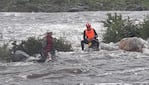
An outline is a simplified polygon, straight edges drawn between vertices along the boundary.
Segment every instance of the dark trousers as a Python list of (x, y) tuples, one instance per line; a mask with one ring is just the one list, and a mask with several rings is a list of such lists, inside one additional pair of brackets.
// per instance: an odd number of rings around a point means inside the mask
[[(84, 44), (88, 44), (90, 42), (88, 40), (82, 40), (81, 43), (81, 47), (83, 51), (84, 49)], [(98, 39), (95, 39), (91, 41), (92, 44), (97, 44), (97, 48), (99, 48), (99, 43)]]
[[(42, 49), (41, 52), (41, 56), (40, 60), (37, 61), (40, 62), (45, 62), (47, 58), (49, 50), (48, 52), (46, 49)], [(51, 57), (53, 60), (55, 56), (55, 49), (53, 49), (50, 51)]]

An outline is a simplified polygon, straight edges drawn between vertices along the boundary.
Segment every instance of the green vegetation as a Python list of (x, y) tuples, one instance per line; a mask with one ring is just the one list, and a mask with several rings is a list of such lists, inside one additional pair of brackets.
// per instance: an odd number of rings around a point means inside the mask
[(24, 51), (30, 55), (31, 55), (35, 54), (40, 53), (40, 52), (42, 48), (41, 39), (37, 39), (34, 37), (30, 37), (26, 40), (28, 41), (22, 41), (22, 43), (18, 46), (23, 48), (19, 48), (19, 49)]
[(146, 8), (149, 8), (149, 1), (147, 0), (141, 0), (142, 5)]
[(103, 36), (103, 42), (109, 43), (110, 42), (117, 42), (124, 38), (129, 37), (140, 37), (144, 39), (147, 39), (149, 36), (149, 28), (148, 30), (149, 24), (149, 18), (147, 17), (142, 24), (134, 24), (134, 21), (130, 20), (129, 16), (127, 19), (122, 19), (122, 15), (119, 15), (115, 13), (114, 15), (110, 14), (107, 14), (108, 17), (106, 21), (103, 21), (103, 22), (105, 26), (106, 27), (107, 27), (106, 33)]
[(55, 12), (72, 11), (93, 11), (106, 10), (104, 11), (111, 10), (120, 10), (135, 11), (148, 10), (149, 8), (149, 0), (0, 0), (0, 11), (4, 11), (6, 12), (10, 11), (21, 12)]
[(64, 51), (64, 52), (68, 51), (72, 51), (72, 47), (70, 43), (69, 42), (65, 40), (61, 37), (62, 38), (56, 39), (55, 37), (54, 42), (55, 42), (54, 45), (55, 49), (59, 51)]
[(4, 45), (0, 47), (0, 60), (3, 61), (10, 61), (12, 56), (11, 57), (11, 52), (8, 47), (8, 44), (4, 44)]
[[(29, 54), (30, 55), (32, 55), (40, 53), (42, 49), (42, 45), (43, 41), (42, 39), (37, 39), (34, 37), (29, 37), (26, 41), (22, 41), (19, 45), (14, 45), (13, 47), (13, 51), (14, 49), (17, 50), (21, 50)], [(67, 42), (69, 41), (67, 41), (62, 38), (58, 39), (54, 38), (54, 49), (56, 49), (58, 51), (72, 51), (72, 48), (70, 43)]]
[[(3, 61), (11, 61), (13, 54), (11, 54), (17, 50), (21, 50), (32, 56), (35, 54), (39, 54), (40, 53), (42, 48), (42, 44), (43, 40), (42, 39), (38, 39), (34, 37), (30, 37), (26, 40), (24, 40), (19, 44), (17, 45), (15, 40), (12, 44), (14, 46), (10, 49), (8, 46), (8, 44), (4, 44), (4, 45), (0, 47), (0, 60)], [(72, 51), (72, 47), (70, 43), (62, 38), (58, 39), (55, 38), (54, 41), (54, 48), (58, 51), (64, 51), (64, 52), (68, 51)]]
[(147, 16), (145, 20), (144, 18), (144, 22), (141, 24), (140, 28), (141, 27), (140, 33), (142, 38), (145, 39), (149, 38), (149, 16)]

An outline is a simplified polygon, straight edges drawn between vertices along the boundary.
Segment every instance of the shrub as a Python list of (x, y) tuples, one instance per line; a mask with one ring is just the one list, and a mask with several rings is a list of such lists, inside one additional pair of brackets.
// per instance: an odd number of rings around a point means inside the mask
[(110, 14), (107, 14), (108, 18), (106, 21), (103, 21), (105, 27), (107, 27), (106, 33), (103, 35), (103, 41), (107, 43), (112, 42), (117, 42), (123, 38), (128, 37), (140, 36), (140, 30), (137, 25), (134, 24), (133, 21), (132, 22), (128, 16), (128, 19), (122, 19), (122, 15), (118, 15), (116, 12), (114, 15)]
[(55, 37), (54, 42), (54, 46), (56, 50), (61, 51), (66, 51), (64, 52), (68, 51), (72, 51), (72, 47), (70, 43), (69, 42), (65, 40), (61, 37), (62, 38), (56, 39)]
[(149, 36), (149, 17), (148, 15), (146, 19), (144, 19), (144, 21), (141, 25), (141, 31), (140, 29), (141, 36), (143, 39), (147, 39)]
[(108, 18), (106, 21), (103, 21), (105, 27), (107, 27), (106, 33), (103, 35), (103, 41), (108, 43), (111, 42), (115, 42), (119, 40), (118, 38), (121, 36), (118, 34), (120, 30), (120, 29), (122, 26), (124, 22), (124, 20), (122, 20), (122, 16), (120, 14), (119, 17), (116, 13), (115, 16), (110, 15), (112, 14), (107, 14)]
[[(29, 37), (26, 41), (22, 41), (19, 45), (13, 45), (13, 51), (14, 49), (17, 50), (22, 50), (30, 55), (32, 55), (40, 53), (42, 48), (42, 39), (37, 39), (34, 37)], [(71, 51), (72, 47), (71, 49), (71, 44), (67, 42), (67, 41), (62, 38), (58, 39), (54, 38), (54, 48), (59, 51)]]
[(3, 61), (10, 61), (11, 59), (11, 55), (12, 57), (11, 52), (8, 48), (8, 44), (4, 44), (4, 45), (0, 47), (0, 60)]
[(124, 35), (124, 37), (122, 38), (129, 37), (141, 37), (140, 33), (140, 29), (141, 30), (139, 25), (141, 24), (136, 25), (138, 24), (134, 24), (134, 21), (130, 20), (128, 16), (128, 18), (125, 23), (124, 29), (122, 31)]
[(37, 39), (33, 37), (30, 37), (26, 40), (28, 41), (22, 41), (24, 42), (23, 45), (24, 43), (23, 48), (24, 46), (23, 50), (26, 50), (24, 51), (30, 55), (37, 54), (35, 53), (40, 53), (40, 51), (42, 48), (41, 39)]

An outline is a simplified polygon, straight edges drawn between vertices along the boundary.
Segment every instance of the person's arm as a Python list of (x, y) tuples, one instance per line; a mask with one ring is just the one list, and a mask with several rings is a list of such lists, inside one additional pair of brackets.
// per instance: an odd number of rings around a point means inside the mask
[(83, 33), (83, 39), (86, 40), (87, 38), (85, 34), (85, 30)]
[(95, 40), (98, 36), (94, 28), (95, 38), (94, 36)]

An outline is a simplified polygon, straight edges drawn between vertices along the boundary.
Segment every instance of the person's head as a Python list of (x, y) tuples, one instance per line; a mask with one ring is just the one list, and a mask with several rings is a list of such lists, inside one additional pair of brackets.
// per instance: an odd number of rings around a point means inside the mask
[(52, 32), (47, 32), (47, 36), (52, 36)]
[(13, 40), (12, 45), (16, 45), (16, 43), (18, 42), (14, 41)]
[(45, 37), (43, 38), (47, 38), (52, 37), (52, 32), (46, 32)]
[(91, 30), (91, 24), (90, 23), (86, 23), (86, 26), (87, 30)]

